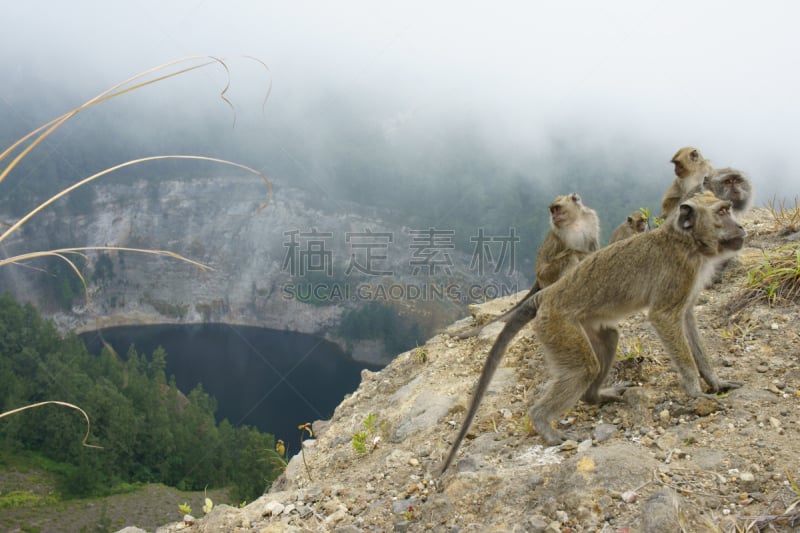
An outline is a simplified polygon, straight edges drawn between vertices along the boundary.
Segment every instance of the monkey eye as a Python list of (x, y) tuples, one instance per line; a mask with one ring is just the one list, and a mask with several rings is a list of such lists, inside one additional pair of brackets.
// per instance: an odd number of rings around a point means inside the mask
[(728, 206), (727, 206), (720, 208), (718, 211), (718, 215), (723, 217), (728, 215), (730, 211), (730, 210)]

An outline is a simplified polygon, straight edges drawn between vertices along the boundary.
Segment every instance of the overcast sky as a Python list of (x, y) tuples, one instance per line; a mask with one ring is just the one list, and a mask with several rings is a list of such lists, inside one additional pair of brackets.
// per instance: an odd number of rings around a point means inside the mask
[[(788, 197), (800, 192), (800, 29), (800, 4), (792, 1), (740, 2), (651, 1), (519, 2), (324, 2), (243, 0), (161, 1), (16, 0), (3, 2), (4, 31), (0, 33), (0, 67), (9, 74), (24, 65), (55, 88), (80, 89), (88, 97), (136, 72), (185, 55), (254, 56), (268, 64), (274, 86), (269, 106), (280, 106), (329, 87), (392, 104), (381, 119), (395, 128), (413, 128), (439, 117), (462, 113), (478, 118), (492, 137), (514, 149), (536, 151), (553, 128), (573, 128), (603, 144), (628, 138), (646, 142), (657, 153), (666, 177), (672, 172), (667, 161), (679, 146), (695, 145), (718, 166), (735, 166), (750, 172), (762, 192), (772, 194), (778, 183), (789, 184)], [(233, 62), (233, 84), (265, 83), (265, 73), (255, 65)], [(13, 103), (13, 96), (0, 90), (0, 118)]]

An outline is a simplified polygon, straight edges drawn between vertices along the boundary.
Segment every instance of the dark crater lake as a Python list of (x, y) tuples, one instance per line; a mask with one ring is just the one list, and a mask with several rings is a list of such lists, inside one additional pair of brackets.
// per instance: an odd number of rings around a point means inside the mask
[[(102, 330), (102, 335), (123, 358), (132, 344), (140, 355), (145, 354), (149, 357), (159, 345), (167, 352), (166, 376), (174, 375), (178, 389), (187, 394), (200, 382), (205, 391), (217, 399), (217, 421), (227, 418), (232, 425), (250, 425), (284, 440), (290, 449), (298, 450), (300, 435), (297, 425), (320, 419), (328, 419), (346, 394), (354, 391), (360, 382), (361, 369), (379, 370), (377, 366), (356, 362), (336, 345), (319, 337), (300, 333), (222, 324), (198, 324), (194, 325), (161, 325), (116, 327)], [(103, 346), (97, 331), (80, 335), (90, 352), (99, 354)]]

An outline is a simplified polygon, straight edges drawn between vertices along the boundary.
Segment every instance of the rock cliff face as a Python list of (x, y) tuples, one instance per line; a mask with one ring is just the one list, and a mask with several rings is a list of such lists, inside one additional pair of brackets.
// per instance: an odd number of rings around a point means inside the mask
[[(487, 282), (469, 267), (471, 257), (451, 249), (434, 250), (451, 261), (450, 269), (414, 267), (414, 237), (409, 228), (392, 228), (373, 214), (369, 217), (358, 214), (367, 210), (357, 205), (344, 205), (276, 184), (268, 207), (258, 211), (268, 198), (267, 186), (255, 176), (168, 180), (140, 179), (129, 184), (97, 183), (90, 214), (64, 216), (64, 209), (52, 207), (33, 218), (20, 235), (0, 249), (5, 256), (69, 246), (109, 246), (169, 250), (211, 267), (209, 272), (171, 258), (134, 253), (109, 253), (113, 266), (112, 278), (90, 283), (91, 306), (78, 297), (75, 306), (66, 312), (53, 305), (41, 289), (44, 272), (12, 266), (0, 269), (0, 290), (9, 290), (20, 300), (32, 302), (61, 327), (81, 331), (109, 326), (160, 323), (224, 322), (331, 336), (345, 312), (370, 300), (378, 300), (430, 328), (440, 326), (463, 314), (470, 296), (465, 289)], [(386, 363), (388, 355), (378, 342), (360, 342), (346, 346), (364, 360)], [(459, 292), (454, 296), (409, 299), (409, 285), (426, 288), (455, 284)], [(494, 286), (508, 288), (507, 293), (525, 288), (529, 282), (520, 276), (500, 278)], [(100, 256), (89, 253), (89, 273)]]

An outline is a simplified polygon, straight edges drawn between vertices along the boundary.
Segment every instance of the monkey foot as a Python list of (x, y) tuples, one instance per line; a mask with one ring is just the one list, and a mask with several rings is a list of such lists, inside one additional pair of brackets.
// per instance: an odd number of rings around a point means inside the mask
[(722, 392), (726, 392), (730, 390), (736, 389), (741, 387), (743, 383), (731, 381), (719, 381), (712, 386), (712, 390), (718, 393)]
[(590, 390), (585, 393), (581, 399), (586, 403), (595, 404), (601, 404), (611, 402), (619, 402), (623, 400), (623, 394), (631, 385), (629, 382), (621, 385), (601, 389), (598, 391), (594, 391)]
[(561, 444), (568, 439), (568, 436), (562, 432), (553, 428), (550, 424), (546, 424), (546, 427), (539, 428), (534, 424), (538, 433), (546, 443), (548, 446), (556, 446)]
[(533, 426), (538, 434), (549, 446), (554, 446), (559, 445), (569, 438), (562, 432), (554, 428), (550, 421), (539, 413), (535, 413), (535, 407), (528, 413)]
[(712, 393), (705, 393), (698, 391), (692, 391), (686, 393), (693, 398), (706, 398), (714, 401), (720, 404), (720, 399), (716, 395)]

